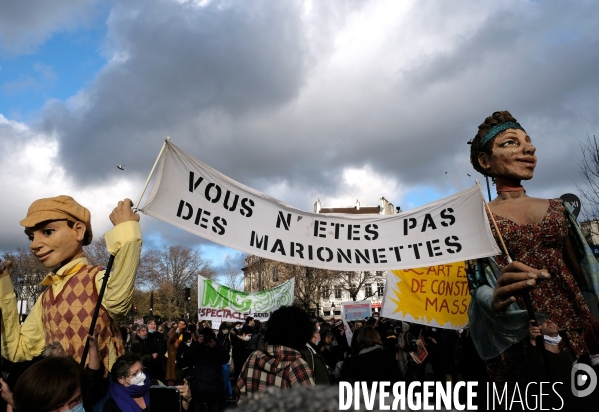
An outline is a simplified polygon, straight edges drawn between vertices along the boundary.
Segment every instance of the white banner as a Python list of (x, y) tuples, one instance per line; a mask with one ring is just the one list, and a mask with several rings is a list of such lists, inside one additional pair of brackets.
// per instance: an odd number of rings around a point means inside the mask
[(392, 215), (358, 215), (318, 214), (301, 211), (233, 180), (185, 153), (167, 141), (152, 191), (141, 212), (223, 245), (255, 255), (282, 262), (333, 270), (388, 270), (436, 265), (501, 254), (492, 235), (484, 208), (480, 187), (476, 185), (471, 188), (413, 210)]
[[(240, 321), (245, 322), (246, 317), (251, 316), (260, 321), (267, 321), (273, 311), (282, 306), (287, 306), (293, 304), (294, 290), (294, 277), (271, 289), (257, 292), (249, 292), (239, 291), (220, 284), (210, 279), (198, 275), (198, 320), (210, 320), (214, 322), (234, 322)], [(213, 322), (212, 328), (215, 329)]]

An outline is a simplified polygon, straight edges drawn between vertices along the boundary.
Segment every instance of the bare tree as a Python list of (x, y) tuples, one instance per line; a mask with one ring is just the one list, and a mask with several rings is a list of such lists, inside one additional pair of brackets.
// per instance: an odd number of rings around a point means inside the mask
[(106, 244), (105, 238), (102, 236), (92, 242), (90, 245), (84, 246), (84, 251), (89, 263), (93, 265), (99, 265), (106, 266), (109, 259), (110, 255), (107, 249)]
[[(359, 291), (367, 284), (372, 283), (377, 280), (377, 274), (373, 271), (341, 271), (337, 273), (337, 281), (336, 285), (343, 290), (348, 292), (352, 300), (356, 302)], [(366, 299), (374, 295), (365, 296)]]
[(27, 250), (18, 248), (16, 253), (5, 253), (2, 259), (4, 262), (8, 260), (12, 261), (12, 266), (10, 276), (19, 300), (26, 301), (31, 305), (36, 301), (38, 296), (45, 289), (40, 284), (47, 274), (49, 270), (43, 266), (36, 257)]
[(324, 269), (314, 268), (295, 265), (289, 265), (294, 272), (295, 276), (295, 300), (304, 310), (309, 311), (311, 307), (317, 307), (321, 297), (321, 291), (330, 290), (331, 285), (336, 274), (336, 272)]
[(232, 289), (239, 290), (243, 290), (243, 284), (244, 282), (243, 275), (237, 270), (228, 262), (225, 268), (224, 277), (223, 275), (224, 281), (224, 285)]
[[(154, 290), (154, 313), (169, 319), (176, 318), (187, 312), (188, 308), (190, 314), (197, 313), (197, 291), (198, 275), (211, 279), (215, 278), (215, 271), (211, 265), (211, 262), (203, 258), (200, 253), (184, 246), (172, 246), (157, 250), (150, 250), (143, 255), (138, 272), (136, 283), (141, 290)], [(185, 299), (185, 288), (191, 288), (191, 299), (188, 303)]]

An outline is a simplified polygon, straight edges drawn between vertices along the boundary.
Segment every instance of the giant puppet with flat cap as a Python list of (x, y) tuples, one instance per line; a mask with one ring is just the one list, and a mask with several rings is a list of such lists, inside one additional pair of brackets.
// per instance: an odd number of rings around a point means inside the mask
[[(11, 262), (7, 260), (0, 275), (0, 308), (2, 312), (1, 346), (2, 356), (13, 362), (29, 360), (40, 354), (47, 345), (53, 342), (60, 342), (66, 353), (77, 361), (81, 360), (105, 271), (103, 267), (90, 265), (85, 256), (83, 246), (90, 244), (93, 237), (90, 212), (70, 197), (63, 195), (51, 198), (38, 199), (32, 203), (25, 218), (20, 221), (30, 241), (31, 252), (44, 266), (52, 271), (42, 282), (47, 288), (39, 297), (22, 326), (19, 322), (16, 297), (9, 274)], [(124, 346), (116, 322), (127, 314), (130, 308), (135, 277), (139, 263), (142, 244), (138, 213), (133, 213), (131, 200), (126, 199), (119, 202), (109, 217), (115, 227), (105, 234), (107, 249), (114, 257), (114, 263), (100, 308), (95, 330), (99, 332), (97, 341), (103, 363), (108, 372), (118, 356), (124, 354)]]

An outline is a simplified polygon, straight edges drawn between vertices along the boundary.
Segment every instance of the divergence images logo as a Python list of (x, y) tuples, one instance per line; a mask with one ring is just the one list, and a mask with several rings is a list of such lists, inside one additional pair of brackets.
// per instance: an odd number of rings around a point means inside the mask
[(571, 390), (575, 397), (585, 397), (591, 394), (595, 389), (597, 385), (597, 376), (594, 370), (589, 365), (579, 363), (574, 365), (571, 371)]

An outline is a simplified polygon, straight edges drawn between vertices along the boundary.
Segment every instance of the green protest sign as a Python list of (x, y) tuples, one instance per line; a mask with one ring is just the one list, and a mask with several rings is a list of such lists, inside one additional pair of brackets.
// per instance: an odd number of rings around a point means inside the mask
[(198, 317), (202, 320), (239, 321), (244, 321), (247, 316), (251, 316), (261, 321), (268, 320), (272, 312), (282, 306), (291, 305), (293, 301), (294, 289), (294, 277), (272, 289), (255, 292), (249, 292), (239, 291), (220, 284), (210, 279), (198, 275)]

